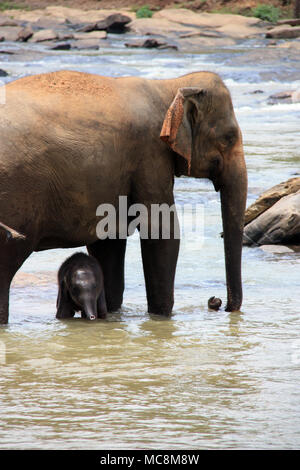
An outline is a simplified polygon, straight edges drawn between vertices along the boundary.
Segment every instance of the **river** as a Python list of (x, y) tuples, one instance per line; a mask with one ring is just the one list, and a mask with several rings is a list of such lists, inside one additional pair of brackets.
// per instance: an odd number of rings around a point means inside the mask
[[(56, 272), (62, 261), (75, 250), (52, 250), (33, 254), (25, 263), (15, 278), (11, 292), (9, 325), (0, 328), (0, 449), (295, 449), (300, 447), (300, 308), (299, 300), (300, 252), (272, 253), (257, 247), (243, 249), (244, 302), (241, 312), (209, 311), (206, 302), (212, 294), (226, 301), (226, 290), (219, 195), (215, 192), (211, 182), (180, 177), (175, 183), (176, 201), (179, 207), (185, 203), (201, 205), (203, 222), (196, 234), (186, 220), (176, 275), (174, 314), (170, 319), (150, 317), (146, 311), (145, 291), (138, 236), (129, 237), (126, 261), (126, 290), (122, 311), (109, 316), (107, 321), (89, 322), (76, 318), (70, 321), (55, 320)], [(63, 69), (70, 69), (115, 76), (136, 75), (152, 78), (170, 78), (201, 69), (219, 73), (231, 91), (236, 115), (243, 133), (249, 178), (248, 205), (263, 191), (300, 171), (300, 104), (268, 104), (268, 96), (275, 92), (300, 88), (299, 62), (289, 55), (250, 41), (237, 47), (201, 50), (192, 54), (173, 51), (127, 50), (117, 42), (113, 48), (95, 52), (45, 52), (42, 46), (21, 46), (26, 53), (14, 56), (0, 55), (0, 67), (10, 72), (6, 82), (24, 75)]]

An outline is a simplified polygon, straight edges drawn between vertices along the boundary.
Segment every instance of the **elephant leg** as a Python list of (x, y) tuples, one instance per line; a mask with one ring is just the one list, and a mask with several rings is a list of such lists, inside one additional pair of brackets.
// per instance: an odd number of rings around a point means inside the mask
[(8, 322), (9, 310), (9, 294), (12, 277), (5, 272), (1, 269), (1, 276), (0, 297), (0, 324), (7, 324)]
[(103, 319), (106, 318), (107, 310), (106, 300), (105, 296), (105, 292), (103, 289), (97, 301), (97, 308), (98, 318), (99, 318)]
[(124, 265), (126, 246), (126, 239), (107, 239), (103, 240), (100, 240), (86, 247), (90, 255), (94, 256), (100, 262), (104, 277), (104, 284), (107, 309), (110, 312), (118, 310), (121, 306), (123, 301), (124, 284)]
[(14, 276), (23, 263), (33, 251), (32, 247), (28, 240), (10, 240), (4, 241), (0, 240), (0, 313), (0, 324), (7, 324), (9, 315), (9, 295), (11, 283)]
[(59, 289), (57, 301), (57, 309), (56, 318), (61, 319), (71, 318), (74, 317), (75, 313), (72, 302), (70, 298), (65, 285), (63, 281), (59, 287)]
[(171, 314), (174, 302), (174, 280), (179, 248), (179, 239), (171, 239), (167, 240), (163, 239), (154, 240), (148, 239), (141, 239), (141, 245), (142, 257), (148, 305), (148, 312), (150, 313), (168, 316)]

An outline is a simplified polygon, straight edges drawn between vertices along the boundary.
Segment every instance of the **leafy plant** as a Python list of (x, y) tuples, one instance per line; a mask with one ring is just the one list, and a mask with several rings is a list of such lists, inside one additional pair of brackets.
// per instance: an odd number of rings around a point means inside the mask
[(264, 4), (260, 4), (253, 8), (252, 10), (253, 16), (254, 16), (263, 20), (269, 21), (273, 23), (277, 23), (280, 13), (280, 9), (273, 6), (273, 5)]
[(3, 1), (5, 2), (0, 2), (0, 11), (10, 10), (17, 9), (27, 9), (28, 11), (28, 7), (24, 6), (25, 5), (14, 3), (9, 2), (11, 1)]
[(153, 12), (151, 10), (148, 5), (144, 5), (136, 11), (136, 17), (139, 18), (151, 18), (153, 14)]

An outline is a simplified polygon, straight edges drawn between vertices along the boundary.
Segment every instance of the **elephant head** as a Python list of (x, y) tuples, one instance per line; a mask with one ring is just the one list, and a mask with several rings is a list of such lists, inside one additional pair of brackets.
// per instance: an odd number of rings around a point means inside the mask
[(220, 191), (222, 212), (227, 288), (227, 302), (226, 311), (239, 310), (242, 302), (241, 262), (244, 219), (247, 191), (247, 173), (245, 165), (241, 132), (235, 117), (229, 91), (220, 79), (216, 76), (215, 80), (211, 81), (209, 86), (180, 88), (166, 113), (160, 136), (178, 156), (175, 173), (178, 177), (182, 174), (198, 178), (209, 178), (213, 183), (216, 191)]

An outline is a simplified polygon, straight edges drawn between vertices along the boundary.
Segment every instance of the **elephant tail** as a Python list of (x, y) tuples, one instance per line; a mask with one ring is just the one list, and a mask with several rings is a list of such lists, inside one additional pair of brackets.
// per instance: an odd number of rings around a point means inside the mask
[(24, 239), (26, 238), (25, 235), (22, 234), (13, 229), (6, 225), (0, 222), (0, 229), (4, 230), (7, 234), (7, 239), (16, 239), (14, 240), (20, 239)]

